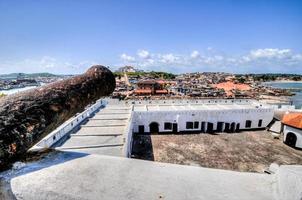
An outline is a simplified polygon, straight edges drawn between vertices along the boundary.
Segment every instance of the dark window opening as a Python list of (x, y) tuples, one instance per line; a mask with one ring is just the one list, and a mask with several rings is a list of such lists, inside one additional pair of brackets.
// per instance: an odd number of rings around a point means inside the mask
[(209, 122), (208, 121), (207, 128), (207, 133), (213, 133), (214, 132), (213, 127), (213, 123)]
[(261, 118), (258, 122), (258, 127), (261, 127), (262, 125), (262, 120)]
[(245, 128), (246, 126), (246, 128), (250, 128), (252, 123), (251, 120), (246, 120)]
[(193, 129), (193, 122), (186, 122), (186, 129)]
[(292, 147), (296, 147), (297, 137), (294, 133), (290, 132), (289, 132), (286, 137), (285, 144), (286, 144)]
[(173, 123), (173, 127), (172, 131), (175, 133), (179, 132), (178, 131), (178, 127), (177, 123)]
[(225, 123), (225, 127), (224, 131), (228, 133), (229, 131), (230, 133), (230, 123)]
[(236, 126), (236, 132), (239, 132), (240, 130), (240, 124), (239, 122)]
[(159, 132), (159, 124), (156, 122), (152, 122), (152, 124), (151, 122), (149, 126), (150, 130), (150, 133), (154, 133), (152, 134), (156, 133), (155, 134)]
[(144, 133), (144, 125), (140, 125), (138, 126), (139, 132), (140, 133)]
[(201, 122), (201, 132), (205, 132), (205, 123), (207, 122)]
[(200, 122), (196, 121), (194, 123), (194, 129), (198, 129), (199, 125), (199, 123)]
[(225, 123), (221, 122), (218, 122), (217, 125), (217, 132), (222, 132), (223, 130), (223, 124)]
[(236, 127), (236, 123), (234, 121), (232, 124), (231, 122), (230, 128), (230, 132), (233, 133), (235, 132)]
[(167, 122), (165, 123), (164, 124), (164, 129), (167, 130), (171, 130), (172, 128), (172, 123)]

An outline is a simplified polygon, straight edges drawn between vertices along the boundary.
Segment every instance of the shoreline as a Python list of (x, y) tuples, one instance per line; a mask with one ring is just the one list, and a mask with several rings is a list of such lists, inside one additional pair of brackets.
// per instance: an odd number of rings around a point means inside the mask
[(275, 81), (265, 81), (261, 83), (302, 83), (302, 81), (298, 81), (288, 80), (279, 80)]

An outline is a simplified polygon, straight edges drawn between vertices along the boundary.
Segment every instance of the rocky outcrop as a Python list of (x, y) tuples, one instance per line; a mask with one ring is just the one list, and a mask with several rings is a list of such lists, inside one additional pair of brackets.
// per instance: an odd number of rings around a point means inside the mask
[(100, 98), (111, 94), (115, 88), (115, 78), (111, 71), (105, 67), (97, 65), (90, 68), (86, 73), (64, 80), (60, 81), (14, 95), (10, 95), (0, 99), (0, 169), (6, 166), (13, 161), (17, 159), (22, 155), (35, 143), (47, 134), (53, 130), (65, 121), (77, 113), (83, 111), (87, 105), (93, 103)]

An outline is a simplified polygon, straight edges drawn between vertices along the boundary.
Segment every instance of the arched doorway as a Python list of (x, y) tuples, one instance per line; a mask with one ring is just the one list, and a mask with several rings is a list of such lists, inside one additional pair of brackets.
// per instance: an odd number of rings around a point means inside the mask
[(297, 138), (295, 134), (291, 132), (289, 132), (286, 137), (285, 143), (288, 145), (292, 147), (295, 147), (296, 145)]
[(225, 123), (225, 127), (224, 131), (228, 133), (230, 132), (230, 123)]
[(239, 132), (240, 130), (240, 123), (237, 123), (236, 126), (236, 132)]
[(224, 122), (219, 122), (217, 123), (217, 127), (216, 131), (218, 132), (222, 132), (223, 130), (223, 128)]
[(156, 133), (156, 135), (159, 131), (159, 124), (157, 122), (153, 122), (149, 124), (150, 132), (151, 133)]
[(207, 124), (207, 131), (205, 132), (210, 133), (214, 133), (213, 128), (213, 123), (209, 122)]
[(234, 133), (235, 131), (236, 126), (235, 128), (236, 124), (234, 121), (232, 124), (231, 122), (230, 131), (230, 132)]

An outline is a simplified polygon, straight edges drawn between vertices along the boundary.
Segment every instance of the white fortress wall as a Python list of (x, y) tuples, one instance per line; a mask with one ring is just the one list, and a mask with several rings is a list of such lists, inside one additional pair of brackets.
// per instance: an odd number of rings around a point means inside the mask
[(295, 134), (296, 138), (297, 136), (296, 145), (294, 146), (301, 148), (302, 148), (302, 130), (297, 129), (290, 126), (284, 125), (284, 128), (283, 133), (284, 131), (283, 141), (285, 142), (288, 132), (289, 134), (290, 132)]
[[(209, 122), (213, 123), (213, 129), (216, 130), (218, 122), (231, 123), (235, 122), (236, 124), (240, 123), (240, 130), (247, 129), (265, 128), (269, 124), (273, 118), (273, 109), (269, 108), (255, 108), (251, 109), (236, 109), (214, 110), (200, 110), (166, 111), (135, 111), (133, 116), (134, 120), (133, 119), (134, 127), (133, 125), (134, 132), (138, 132), (138, 125), (144, 125), (145, 132), (150, 132), (149, 124), (156, 121), (159, 125), (159, 132), (171, 132), (171, 130), (164, 130), (164, 122), (177, 123), (178, 125), (178, 131), (196, 131), (200, 130), (201, 126), (201, 122)], [(195, 121), (199, 122), (197, 128), (190, 129), (186, 129), (186, 122), (195, 122)], [(250, 120), (252, 122), (250, 128), (245, 128), (246, 120)], [(260, 127), (258, 125), (259, 120), (262, 120), (262, 123)], [(225, 123), (223, 127), (224, 130)]]
[(174, 104), (179, 104), (183, 105), (190, 104), (223, 104), (221, 105), (227, 104), (250, 105), (252, 104), (259, 105), (259, 103), (257, 100), (251, 99), (169, 99), (165, 100), (125, 100), (125, 104), (144, 105), (154, 105), (165, 104), (169, 105)]
[[(124, 156), (126, 157), (130, 157), (132, 151), (132, 147), (133, 141), (132, 143), (133, 137), (133, 131), (134, 133), (133, 128), (134, 124), (133, 123), (133, 118), (134, 112), (132, 111), (130, 115), (130, 117), (127, 124), (125, 133), (124, 134), (125, 143), (126, 145), (124, 147)], [(133, 110), (133, 107), (132, 108)]]

